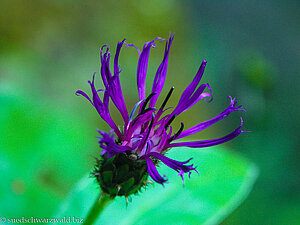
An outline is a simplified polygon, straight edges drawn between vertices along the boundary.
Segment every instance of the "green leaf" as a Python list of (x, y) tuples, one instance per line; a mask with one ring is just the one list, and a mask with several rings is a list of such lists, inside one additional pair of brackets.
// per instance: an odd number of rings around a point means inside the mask
[[(29, 100), (2, 91), (0, 86), (0, 132), (1, 136), (0, 141), (0, 172), (1, 176), (0, 193), (1, 200), (0, 209), (0, 215), (9, 218), (18, 218), (34, 216), (37, 217), (48, 217), (52, 215), (54, 211), (60, 203), (63, 196), (68, 192), (70, 188), (82, 175), (86, 173), (91, 161), (91, 157), (98, 149), (97, 145), (93, 146), (86, 141), (95, 131), (86, 136), (84, 136), (90, 132), (90, 128), (85, 125), (81, 120), (67, 113), (51, 109), (48, 105), (44, 105), (39, 103), (34, 103)], [(94, 152), (83, 151), (82, 146), (88, 149), (94, 149)]]
[[(105, 208), (98, 220), (98, 224), (119, 224), (123, 225), (138, 224), (218, 224), (238, 206), (247, 196), (253, 185), (258, 173), (257, 168), (250, 162), (232, 152), (226, 151), (222, 148), (197, 149), (183, 148), (178, 149), (172, 149), (168, 155), (170, 158), (183, 161), (191, 157), (195, 158), (191, 161), (195, 164), (200, 175), (193, 173), (190, 179), (186, 176), (185, 179), (185, 187), (176, 172), (163, 165), (159, 169), (160, 173), (164, 174), (168, 177), (169, 181), (164, 188), (158, 184), (151, 186), (137, 196), (132, 196), (132, 201), (126, 208), (126, 202), (124, 198), (117, 198)], [(75, 187), (62, 204), (55, 217), (74, 216), (84, 218), (99, 195), (99, 188), (92, 178), (84, 177)]]

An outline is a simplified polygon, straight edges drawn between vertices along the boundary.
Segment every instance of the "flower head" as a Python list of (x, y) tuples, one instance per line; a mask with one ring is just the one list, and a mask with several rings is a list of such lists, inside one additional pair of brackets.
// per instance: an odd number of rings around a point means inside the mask
[[(196, 171), (195, 167), (190, 163), (191, 159), (184, 161), (177, 161), (169, 158), (164, 154), (172, 148), (186, 146), (186, 147), (197, 148), (207, 147), (217, 145), (231, 140), (244, 132), (241, 129), (243, 122), (232, 132), (225, 136), (220, 138), (209, 140), (187, 142), (189, 141), (178, 142), (178, 140), (199, 132), (209, 127), (219, 121), (227, 117), (231, 112), (235, 111), (244, 110), (242, 106), (238, 106), (235, 98), (230, 98), (230, 104), (225, 110), (215, 117), (209, 120), (200, 123), (185, 130), (183, 122), (179, 129), (174, 131), (172, 127), (172, 123), (178, 115), (186, 111), (203, 98), (208, 102), (212, 100), (211, 90), (209, 84), (199, 84), (204, 72), (207, 61), (203, 60), (201, 65), (197, 73), (192, 81), (183, 92), (176, 107), (172, 108), (166, 108), (167, 103), (172, 94), (174, 87), (172, 87), (164, 98), (162, 105), (156, 105), (157, 100), (160, 95), (164, 85), (167, 71), (170, 48), (174, 38), (173, 34), (166, 40), (158, 37), (151, 41), (144, 44), (142, 51), (132, 44), (127, 44), (124, 40), (118, 43), (114, 60), (113, 73), (110, 69), (110, 57), (109, 46), (104, 46), (100, 49), (101, 63), (101, 77), (104, 85), (104, 89), (97, 90), (95, 86), (95, 74), (89, 83), (91, 88), (92, 94), (91, 98), (85, 93), (79, 90), (75, 94), (84, 96), (94, 107), (102, 119), (113, 129), (108, 133), (102, 131), (98, 131), (101, 136), (98, 137), (100, 146), (103, 149), (101, 155), (108, 159), (118, 156), (127, 157), (136, 162), (143, 163), (145, 170), (156, 183), (164, 184), (167, 180), (165, 177), (160, 175), (156, 167), (160, 161), (177, 172), (183, 178), (185, 173), (191, 174), (192, 171)], [(121, 49), (123, 45), (136, 47), (139, 57), (137, 69), (137, 87), (139, 99), (129, 114), (123, 96), (119, 77), (121, 72), (118, 60)], [(151, 92), (146, 94), (145, 85), (150, 50), (154, 47), (157, 40), (166, 41), (164, 55), (155, 75)], [(120, 129), (115, 123), (111, 117), (109, 109), (109, 104), (110, 100), (112, 101), (121, 114), (125, 124)], [(103, 99), (100, 98), (99, 92), (103, 92)], [(97, 172), (101, 172), (100, 167)]]

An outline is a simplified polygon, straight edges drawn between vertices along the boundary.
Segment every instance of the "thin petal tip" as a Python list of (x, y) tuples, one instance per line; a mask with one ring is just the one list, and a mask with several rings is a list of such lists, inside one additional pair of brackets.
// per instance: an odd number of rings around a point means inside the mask
[(253, 131), (241, 131), (241, 133), (251, 133)]
[(80, 96), (80, 94), (81, 90), (77, 90), (75, 93), (76, 96)]

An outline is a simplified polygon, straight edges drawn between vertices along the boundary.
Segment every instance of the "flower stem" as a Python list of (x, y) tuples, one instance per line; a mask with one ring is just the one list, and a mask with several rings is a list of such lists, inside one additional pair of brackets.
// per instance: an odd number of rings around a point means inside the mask
[(113, 200), (108, 194), (102, 193), (96, 200), (89, 212), (83, 224), (86, 225), (91, 225), (95, 224), (95, 222), (105, 207), (109, 202)]

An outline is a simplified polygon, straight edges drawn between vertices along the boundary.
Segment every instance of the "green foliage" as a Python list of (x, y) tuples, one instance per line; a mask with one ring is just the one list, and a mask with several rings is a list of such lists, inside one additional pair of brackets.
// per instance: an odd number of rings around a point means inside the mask
[[(180, 160), (186, 159), (188, 155), (194, 157), (193, 162), (198, 166), (197, 168), (199, 175), (195, 173), (191, 175), (191, 179), (185, 178), (185, 186), (183, 186), (181, 180), (174, 171), (162, 165), (159, 171), (168, 177), (169, 181), (164, 188), (160, 185), (156, 184), (150, 186), (142, 193), (132, 197), (132, 201), (126, 208), (126, 202), (124, 198), (117, 197), (113, 202), (108, 205), (99, 218), (97, 224), (158, 224), (179, 224), (218, 224), (240, 204), (248, 194), (257, 176), (257, 170), (255, 166), (243, 158), (231, 152), (226, 151), (222, 148), (202, 149), (196, 149), (183, 148), (175, 150), (171, 150), (169, 154), (173, 158)], [(55, 217), (74, 216), (84, 218), (98, 196), (100, 191), (96, 182), (87, 176), (78, 182), (73, 190), (67, 197), (56, 214)]]
[[(45, 217), (51, 215), (65, 194), (70, 190), (72, 184), (89, 169), (90, 156), (78, 146), (88, 146), (85, 135), (89, 133), (85, 124), (80, 123), (76, 118), (50, 110), (42, 104), (35, 105), (19, 97), (2, 94), (0, 98), (0, 130), (1, 134), (0, 145), (0, 168), (1, 176), (0, 195), (1, 199), (0, 210), (0, 215), (12, 218), (17, 218), (33, 216)], [(86, 132), (82, 135), (78, 135), (80, 130)]]

